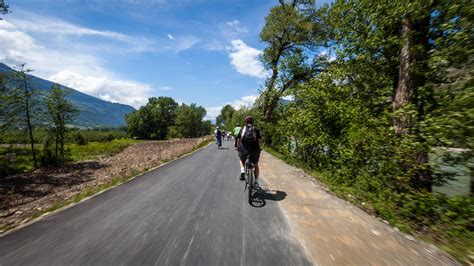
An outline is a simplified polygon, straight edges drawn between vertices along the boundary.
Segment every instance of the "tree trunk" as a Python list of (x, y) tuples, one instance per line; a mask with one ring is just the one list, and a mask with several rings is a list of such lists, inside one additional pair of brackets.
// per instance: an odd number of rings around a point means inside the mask
[(31, 97), (28, 92), (27, 82), (27, 78), (25, 73), (23, 73), (23, 78), (25, 98), (26, 117), (28, 130), (30, 141), (33, 159), (35, 168), (38, 168), (37, 160), (34, 145), (34, 139), (32, 130), (33, 130), (31, 121), (29, 97)]
[[(400, 54), (400, 60), (398, 82), (395, 92), (395, 96), (392, 104), (392, 108), (394, 112), (398, 111), (402, 107), (412, 102), (414, 87), (412, 77), (410, 74), (410, 68), (413, 63), (413, 57), (411, 52), (412, 48), (412, 41), (410, 37), (412, 26), (409, 18), (405, 18), (402, 24), (402, 35), (404, 39)], [(412, 126), (412, 118), (406, 114), (399, 114), (393, 121), (395, 130), (397, 135), (404, 135)]]
[(273, 102), (275, 97), (274, 92), (274, 87), (279, 73), (278, 69), (278, 65), (279, 61), (284, 49), (284, 46), (280, 46), (274, 59), (272, 63), (271, 70), (272, 68), (272, 75), (268, 81), (266, 91), (264, 92), (263, 107), (264, 124), (266, 127), (266, 125), (270, 120), (273, 113), (274, 107), (272, 103)]
[[(403, 44), (401, 48), (400, 55), (399, 76), (392, 105), (393, 112), (400, 112), (394, 117), (393, 124), (397, 135), (402, 136), (406, 134), (416, 134), (419, 142), (425, 141), (419, 134), (415, 119), (422, 119), (423, 115), (423, 103), (418, 100), (418, 89), (425, 85), (425, 75), (427, 68), (426, 64), (429, 28), (429, 12), (417, 16), (409, 15), (402, 21), (402, 28)], [(418, 169), (412, 181), (415, 188), (431, 191), (431, 170), (428, 164), (429, 160), (428, 151), (423, 149), (413, 155), (414, 167)], [(399, 109), (412, 105), (418, 113), (415, 118), (411, 114)]]

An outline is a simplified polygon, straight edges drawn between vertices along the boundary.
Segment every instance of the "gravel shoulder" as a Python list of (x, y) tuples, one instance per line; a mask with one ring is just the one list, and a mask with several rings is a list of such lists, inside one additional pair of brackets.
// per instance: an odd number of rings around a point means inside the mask
[(260, 163), (262, 177), (271, 194), (285, 195), (285, 199), (279, 202), (281, 209), (291, 225), (293, 237), (299, 241), (314, 264), (361, 265), (455, 265), (459, 264), (439, 249), (402, 233), (363, 211), (357, 207), (331, 194), (313, 178), (301, 170), (289, 165), (266, 152), (262, 152)]

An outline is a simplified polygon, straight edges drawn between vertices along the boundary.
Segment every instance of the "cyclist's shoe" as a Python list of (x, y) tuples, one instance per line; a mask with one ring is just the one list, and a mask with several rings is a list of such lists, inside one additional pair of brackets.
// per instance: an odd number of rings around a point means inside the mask
[(244, 180), (245, 178), (245, 172), (241, 172), (240, 176), (240, 180)]

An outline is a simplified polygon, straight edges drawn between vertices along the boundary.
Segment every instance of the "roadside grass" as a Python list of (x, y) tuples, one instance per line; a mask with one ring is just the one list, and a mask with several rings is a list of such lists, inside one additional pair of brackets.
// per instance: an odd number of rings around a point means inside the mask
[(71, 144), (66, 145), (66, 146), (70, 153), (72, 161), (76, 162), (78, 161), (99, 159), (105, 157), (109, 157), (118, 153), (122, 151), (127, 147), (133, 144), (141, 142), (140, 140), (128, 139), (116, 139), (106, 142), (90, 142), (85, 145)]
[[(118, 139), (127, 138), (127, 132), (124, 130), (72, 130), (69, 136), (66, 140), (67, 143), (75, 143), (74, 134), (79, 133), (85, 137), (86, 141), (93, 142), (104, 142), (109, 141), (113, 139)], [(18, 130), (7, 130), (9, 131), (0, 132), (0, 144), (8, 144), (12, 143), (19, 144), (29, 144), (29, 139), (25, 135), (24, 131)], [(46, 139), (47, 135), (47, 130), (37, 129), (34, 132), (35, 143), (42, 143)]]
[[(417, 231), (418, 225), (397, 215), (397, 207), (389, 200), (372, 197), (367, 193), (359, 191), (355, 188), (340, 185), (333, 182), (329, 172), (319, 172), (309, 168), (299, 161), (292, 157), (288, 157), (269, 147), (265, 147), (265, 151), (293, 166), (301, 169), (306, 173), (326, 185), (330, 192), (339, 197), (357, 206), (370, 214), (386, 220), (393, 226), (398, 228), (403, 232), (413, 235), (424, 241), (435, 245), (448, 253), (465, 265), (472, 265), (474, 254), (474, 233), (471, 229), (468, 233), (460, 231), (463, 225), (457, 223), (460, 219), (455, 222), (447, 221), (433, 221), (428, 228), (424, 228), (423, 232)], [(433, 197), (444, 204), (438, 208), (446, 208), (447, 215), (442, 218), (449, 219), (449, 212), (457, 216), (447, 206), (462, 208), (472, 208), (472, 205), (465, 206), (464, 201), (459, 197), (450, 198), (445, 196), (439, 195), (439, 197)], [(448, 188), (447, 191), (454, 192)], [(446, 228), (446, 222), (449, 224)], [(468, 217), (465, 219), (473, 219)]]
[[(27, 145), (5, 145), (0, 147), (0, 175), (1, 177), (1, 172), (5, 172), (5, 174), (12, 174), (20, 172), (26, 172), (34, 170), (33, 164), (34, 166), (33, 158), (31, 154), (31, 148)], [(11, 162), (6, 159), (6, 154), (13, 152), (16, 156), (15, 160)], [(36, 154), (39, 154), (43, 146), (36, 144), (35, 147)]]
[[(75, 195), (68, 199), (58, 201), (53, 205), (47, 209), (35, 212), (31, 218), (31, 220), (35, 219), (41, 216), (55, 211), (75, 203), (78, 203), (87, 198), (112, 188), (121, 184), (131, 179), (139, 176), (143, 174), (168, 162), (175, 160), (188, 154), (196, 151), (206, 146), (213, 141), (213, 137), (206, 137), (204, 141), (194, 147), (190, 150), (182, 153), (172, 158), (166, 160), (162, 160), (160, 163), (155, 166), (139, 171), (133, 168), (131, 175), (125, 176), (116, 176), (104, 183), (97, 186), (84, 188), (81, 192)], [(10, 227), (0, 228), (0, 232), (6, 232), (14, 228), (13, 226)]]
[[(115, 140), (104, 142), (90, 142), (84, 145), (72, 144), (66, 144), (66, 151), (69, 155), (71, 161), (74, 162), (98, 159), (112, 156), (122, 151), (127, 147), (133, 144), (141, 142), (141, 140), (127, 139), (113, 139)], [(16, 173), (32, 171), (34, 167), (33, 159), (29, 145), (24, 144), (18, 145), (13, 144), (11, 145), (0, 145), (0, 176), (2, 171), (7, 175)], [(6, 159), (6, 153), (16, 153), (16, 160), (13, 162), (8, 162)], [(35, 148), (38, 159), (43, 146), (41, 144), (36, 144)]]

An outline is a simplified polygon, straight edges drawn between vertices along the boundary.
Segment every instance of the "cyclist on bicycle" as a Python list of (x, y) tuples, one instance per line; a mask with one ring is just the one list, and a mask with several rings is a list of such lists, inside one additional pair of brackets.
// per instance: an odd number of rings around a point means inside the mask
[(240, 161), (241, 171), (240, 180), (244, 180), (245, 177), (244, 166), (243, 166), (247, 158), (247, 155), (250, 155), (250, 160), (254, 165), (255, 181), (255, 185), (258, 187), (259, 168), (258, 163), (260, 155), (261, 150), (261, 146), (263, 142), (263, 138), (259, 129), (253, 125), (253, 117), (248, 115), (245, 119), (245, 125), (240, 131), (238, 135), (236, 136), (237, 140), (237, 144)]
[(240, 134), (241, 128), (240, 124), (237, 124), (232, 133), (232, 134), (234, 137), (234, 146), (237, 151), (237, 138), (238, 140), (237, 136)]
[(221, 131), (219, 126), (217, 126), (215, 131), (216, 143), (218, 146), (219, 149), (222, 144), (222, 131)]

